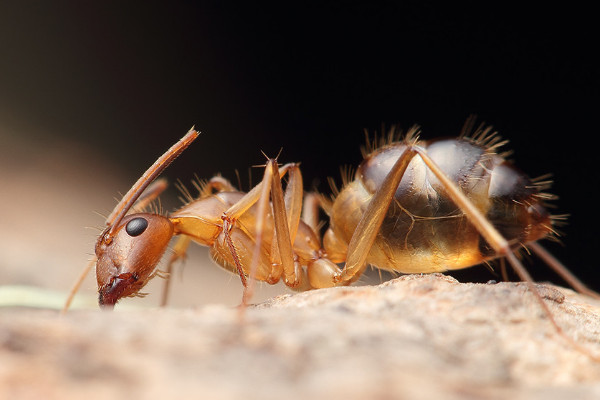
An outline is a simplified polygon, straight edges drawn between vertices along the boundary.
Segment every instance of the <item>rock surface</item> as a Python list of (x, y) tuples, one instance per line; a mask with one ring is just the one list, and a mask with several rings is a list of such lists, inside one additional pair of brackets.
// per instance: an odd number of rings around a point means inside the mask
[[(240, 399), (306, 399), (310, 398), (349, 399), (566, 399), (600, 399), (600, 362), (588, 358), (559, 336), (524, 283), (462, 284), (444, 275), (408, 275), (377, 286), (337, 288), (280, 296), (247, 309), (241, 323), (238, 309), (217, 305), (183, 309), (123, 309), (112, 312), (76, 309), (61, 317), (56, 311), (7, 307), (0, 310), (0, 399), (166, 399), (181, 398)], [(600, 303), (562, 288), (537, 286), (565, 333), (596, 354), (600, 354)]]

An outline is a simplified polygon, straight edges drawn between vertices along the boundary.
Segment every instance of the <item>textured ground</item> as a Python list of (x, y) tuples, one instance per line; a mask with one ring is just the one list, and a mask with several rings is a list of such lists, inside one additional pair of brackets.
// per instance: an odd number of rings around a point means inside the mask
[[(280, 296), (247, 310), (242, 324), (237, 309), (218, 304), (184, 309), (121, 309), (114, 312), (75, 310), (61, 317), (56, 311), (8, 307), (0, 310), (0, 398), (93, 399), (159, 398), (268, 399), (344, 398), (485, 399), (600, 399), (600, 363), (587, 358), (559, 337), (524, 284), (462, 284), (442, 275), (404, 276), (379, 286), (339, 288)], [(568, 335), (600, 355), (600, 303), (561, 289), (541, 287), (544, 298)]]

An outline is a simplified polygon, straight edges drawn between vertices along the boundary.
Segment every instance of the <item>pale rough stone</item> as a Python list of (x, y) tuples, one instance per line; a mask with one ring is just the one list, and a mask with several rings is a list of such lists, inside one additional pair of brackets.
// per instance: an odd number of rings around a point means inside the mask
[[(156, 399), (189, 398), (231, 399), (303, 399), (312, 398), (369, 399), (401, 398), (406, 399), (600, 399), (600, 362), (593, 361), (561, 339), (523, 283), (461, 284), (445, 275), (410, 275), (376, 286), (337, 288), (280, 296), (248, 309), (241, 324), (237, 309), (215, 305), (192, 309), (119, 310), (113, 313), (77, 309), (61, 318), (55, 311), (11, 308), (0, 310), (0, 398), (65, 399)], [(538, 286), (561, 327), (582, 345), (600, 355), (600, 303), (562, 288)]]

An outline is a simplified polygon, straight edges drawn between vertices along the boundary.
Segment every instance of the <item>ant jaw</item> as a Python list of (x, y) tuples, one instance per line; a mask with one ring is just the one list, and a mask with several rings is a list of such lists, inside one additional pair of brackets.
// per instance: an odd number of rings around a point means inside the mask
[(106, 304), (102, 302), (103, 300), (101, 296), (100, 295), (99, 301), (99, 305), (102, 310), (111, 311), (115, 310), (114, 309), (115, 304)]
[(134, 293), (139, 289), (136, 284), (138, 281), (138, 275), (131, 273), (124, 273), (117, 276), (111, 277), (110, 282), (99, 289), (99, 297), (98, 301), (101, 308), (112, 310), (119, 299)]

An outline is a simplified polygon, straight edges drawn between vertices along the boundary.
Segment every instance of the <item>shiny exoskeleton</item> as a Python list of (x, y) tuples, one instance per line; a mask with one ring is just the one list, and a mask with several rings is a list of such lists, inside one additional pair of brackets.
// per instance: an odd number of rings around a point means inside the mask
[[(347, 285), (357, 280), (369, 264), (378, 268), (406, 273), (425, 273), (465, 268), (496, 258), (506, 259), (531, 291), (558, 333), (575, 348), (596, 360), (600, 360), (563, 332), (534, 285), (533, 280), (514, 253), (521, 247), (529, 248), (578, 291), (600, 299), (539, 244), (538, 240), (553, 234), (553, 217), (545, 210), (544, 201), (553, 197), (542, 192), (547, 183), (529, 179), (496, 151), (503, 144), (495, 133), (482, 126), (468, 137), (466, 128), (460, 138), (420, 141), (417, 128), (412, 128), (402, 140), (389, 140), (368, 150), (353, 179), (349, 178), (332, 202), (319, 194), (303, 193), (301, 175), (297, 164), (287, 164), (279, 168), (276, 160), (270, 158), (266, 163), (263, 180), (248, 193), (239, 192), (225, 179), (217, 177), (197, 186), (199, 194), (195, 199), (183, 188), (188, 204), (168, 216), (151, 213), (128, 213), (135, 205), (139, 208), (148, 203), (167, 187), (164, 182), (153, 180), (198, 137), (198, 132), (191, 130), (152, 165), (132, 187), (106, 220), (107, 227), (98, 239), (96, 246), (96, 270), (100, 305), (111, 308), (123, 297), (136, 296), (150, 279), (161, 274), (157, 267), (173, 236), (178, 236), (166, 269), (167, 278), (174, 262), (183, 257), (191, 241), (210, 247), (211, 257), (221, 266), (239, 275), (244, 287), (243, 305), (247, 304), (254, 280), (276, 283), (280, 280), (295, 290)], [(329, 215), (329, 226), (321, 239), (318, 216), (320, 207)], [(74, 287), (65, 305), (64, 312), (93, 263), (90, 263)], [(287, 183), (284, 193), (280, 179), (286, 175)], [(168, 284), (163, 294), (163, 305), (166, 301)]]
[[(445, 187), (417, 155), (412, 158), (399, 184), (367, 258), (368, 263), (379, 268), (406, 273), (427, 273), (466, 268), (499, 256), (472, 224), (448, 193)], [(414, 142), (410, 145), (421, 147), (451, 180), (459, 187), (472, 203), (492, 224), (514, 249), (544, 237), (552, 232), (550, 216), (542, 203), (540, 188), (482, 140), (461, 138)], [(406, 150), (408, 143), (395, 141), (369, 154), (359, 167), (354, 180), (345, 186), (336, 198), (331, 213), (330, 230), (342, 243), (349, 243), (363, 214), (373, 195), (380, 187), (393, 165)]]
[[(196, 198), (188, 197), (188, 204), (168, 216), (148, 213), (125, 214), (152, 179), (196, 138), (189, 133), (150, 168), (152, 178), (142, 177), (114, 212), (96, 246), (99, 301), (101, 305), (112, 306), (121, 298), (135, 295), (157, 272), (157, 266), (173, 235), (180, 236), (168, 265), (169, 272), (173, 262), (184, 256), (191, 241), (210, 247), (211, 257), (221, 266), (239, 275), (246, 288), (246, 276), (273, 284), (282, 279), (289, 287), (299, 290), (345, 285), (357, 280), (368, 264), (378, 268), (406, 273), (426, 273), (465, 268), (498, 257), (507, 257), (511, 263), (517, 262), (511, 251), (552, 233), (552, 219), (544, 207), (541, 187), (520, 172), (495, 151), (503, 143), (488, 129), (480, 129), (472, 137), (419, 141), (414, 127), (403, 140), (391, 140), (370, 150), (356, 172), (354, 180), (345, 184), (332, 203), (321, 196), (303, 195), (301, 175), (297, 164), (287, 164), (280, 169), (274, 159), (267, 162), (264, 180), (249, 193), (238, 192), (226, 179), (216, 177), (198, 188), (201, 194)], [(315, 219), (320, 206), (330, 215), (329, 227), (321, 241)], [(288, 174), (285, 195), (279, 178)], [(303, 201), (305, 213), (313, 216), (301, 218)]]

